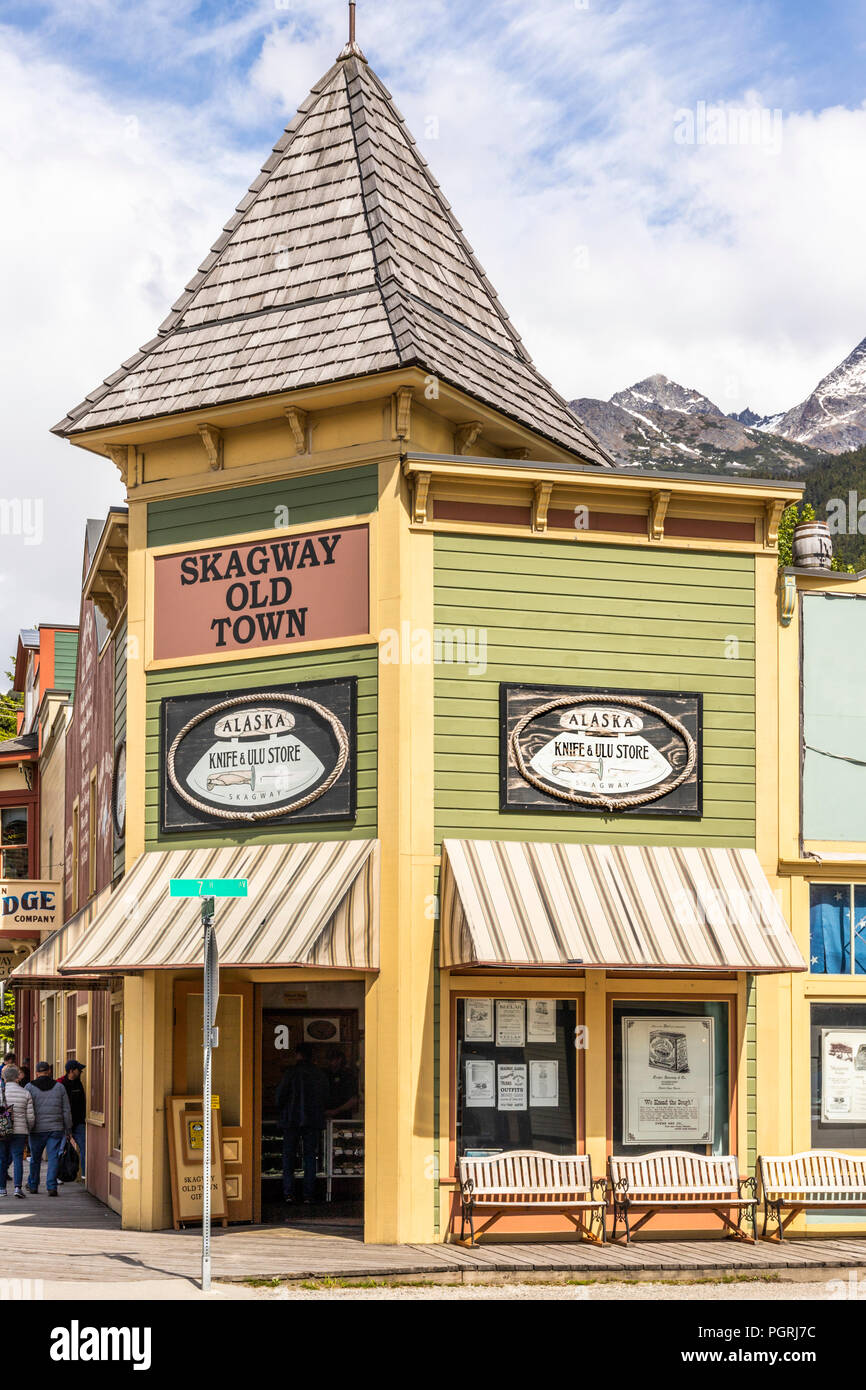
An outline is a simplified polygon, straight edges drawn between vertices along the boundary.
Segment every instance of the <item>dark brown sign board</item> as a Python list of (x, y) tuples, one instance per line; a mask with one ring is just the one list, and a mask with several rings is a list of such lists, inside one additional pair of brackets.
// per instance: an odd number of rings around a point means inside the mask
[(500, 809), (612, 815), (660, 815), (699, 818), (702, 814), (702, 697), (700, 693), (502, 683), (500, 687)]

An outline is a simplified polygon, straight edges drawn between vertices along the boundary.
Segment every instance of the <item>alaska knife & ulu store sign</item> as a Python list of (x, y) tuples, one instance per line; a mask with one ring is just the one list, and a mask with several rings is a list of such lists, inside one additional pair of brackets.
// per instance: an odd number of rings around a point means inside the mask
[(157, 556), (154, 561), (154, 659), (158, 661), (239, 652), (366, 634), (369, 629), (369, 527), (358, 525), (219, 547), (205, 547)]
[(161, 709), (161, 830), (169, 832), (229, 825), (250, 825), (300, 821), (351, 819), (355, 816), (356, 679), (347, 678), (236, 692), (164, 699)]
[(700, 817), (702, 813), (701, 774), (702, 696), (692, 693), (503, 684), (500, 688), (500, 808), (504, 810), (630, 813)]

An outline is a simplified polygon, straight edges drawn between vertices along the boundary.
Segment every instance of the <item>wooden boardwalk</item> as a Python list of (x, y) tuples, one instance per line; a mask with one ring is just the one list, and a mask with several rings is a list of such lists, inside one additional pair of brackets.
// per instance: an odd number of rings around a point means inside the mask
[[(632, 1244), (600, 1247), (585, 1242), (488, 1244), (472, 1250), (456, 1245), (364, 1245), (360, 1226), (300, 1221), (278, 1226), (215, 1228), (212, 1241), (213, 1275), (216, 1280), (275, 1279), (423, 1279), (441, 1283), (510, 1279), (707, 1278), (726, 1275), (821, 1279), (866, 1266), (866, 1238), (813, 1238), (749, 1245), (725, 1239), (666, 1241), (643, 1239)], [(0, 1244), (3, 1278), (106, 1282), (163, 1279), (196, 1280), (199, 1272), (200, 1236), (198, 1230), (143, 1232), (121, 1230), (119, 1217), (76, 1185), (63, 1187), (57, 1201), (40, 1194), (18, 1201), (9, 1196), (0, 1210)]]

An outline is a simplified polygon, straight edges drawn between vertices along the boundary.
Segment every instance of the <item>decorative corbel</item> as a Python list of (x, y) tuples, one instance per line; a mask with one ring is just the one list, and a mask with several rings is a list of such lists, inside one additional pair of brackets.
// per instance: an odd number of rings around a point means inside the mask
[(510, 459), (519, 460), (527, 460), (531, 457), (529, 447), (516, 447), (507, 449), (506, 448), (504, 456)]
[(790, 626), (796, 610), (797, 592), (796, 576), (782, 574), (780, 578), (779, 601), (779, 610), (780, 622), (783, 627)]
[(223, 467), (223, 438), (221, 429), (209, 424), (198, 424), (198, 431), (208, 459), (211, 471), (220, 471)]
[(413, 387), (408, 386), (399, 387), (392, 397), (392, 416), (393, 438), (406, 440), (410, 438), (411, 409), (414, 397)]
[(418, 472), (414, 475), (413, 504), (413, 523), (424, 524), (428, 520), (427, 511), (428, 496), (431, 480), (431, 472)]
[(483, 423), (476, 421), (458, 425), (455, 430), (455, 453), (463, 455), (467, 455), (483, 431)]
[(659, 490), (652, 494), (649, 516), (648, 536), (650, 540), (657, 541), (663, 540), (665, 519), (672, 492), (665, 490)]
[(532, 527), (534, 531), (542, 532), (546, 530), (549, 504), (553, 486), (552, 482), (538, 481), (534, 484), (534, 493), (532, 511)]
[(308, 412), (294, 406), (285, 407), (285, 415), (292, 433), (297, 454), (305, 454), (307, 450), (307, 428)]
[(764, 547), (769, 549), (776, 546), (778, 539), (778, 532), (780, 520), (785, 509), (785, 501), (778, 499), (772, 499), (765, 502), (764, 517), (764, 532), (763, 539)]
[(120, 474), (121, 480), (125, 486), (128, 481), (128, 446), (117, 444), (106, 444), (108, 455)]

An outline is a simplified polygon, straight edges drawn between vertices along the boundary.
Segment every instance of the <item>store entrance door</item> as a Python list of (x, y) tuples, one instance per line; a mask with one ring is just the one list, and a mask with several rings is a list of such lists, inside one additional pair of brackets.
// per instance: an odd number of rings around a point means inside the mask
[[(325, 987), (341, 1001), (316, 1007), (278, 1007), (275, 991), (266, 987), (260, 1013), (260, 1163), (261, 1221), (266, 1222), (360, 1224), (363, 1217), (364, 1146), (363, 1097), (363, 986), (346, 985)], [(292, 1068), (305, 1067), (304, 1096), (312, 1096), (311, 1104), (320, 1122), (313, 1126), (299, 1124), (306, 1116), (297, 1113), (299, 1079)], [(284, 1176), (284, 1136), (295, 1143), (294, 1164), (289, 1158)], [(315, 1179), (311, 1175), (313, 1146), (315, 1150)], [(343, 1001), (358, 997), (357, 1007)], [(308, 1172), (304, 1171), (305, 1137)], [(315, 986), (308, 987), (315, 998)]]
[[(227, 1212), (229, 1222), (247, 1222), (254, 1220), (253, 1153), (254, 1117), (253, 1072), (252, 1066), (254, 1026), (253, 1022), (254, 988), (252, 984), (234, 981), (222, 977), (216, 1021), (220, 1043), (213, 1053), (213, 1094), (219, 1099)], [(175, 1095), (201, 1095), (203, 1082), (203, 993), (200, 981), (177, 981), (175, 986), (174, 1072), (173, 1089)]]

